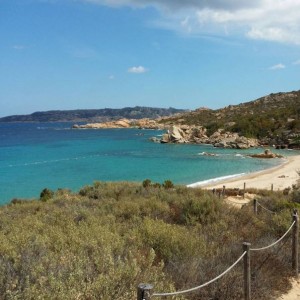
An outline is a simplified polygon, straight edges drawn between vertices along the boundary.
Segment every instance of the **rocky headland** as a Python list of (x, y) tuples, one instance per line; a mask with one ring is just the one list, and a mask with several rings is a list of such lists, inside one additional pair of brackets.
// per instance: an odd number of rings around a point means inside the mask
[(134, 119), (124, 118), (97, 123), (90, 123), (83, 125), (74, 125), (73, 128), (80, 129), (125, 128), (158, 129), (166, 131), (161, 138), (153, 137), (151, 141), (162, 143), (179, 143), (210, 144), (215, 147), (241, 149), (264, 146), (283, 149), (287, 148), (292, 149), (300, 149), (300, 91), (293, 92), (273, 94), (248, 102), (237, 105), (230, 105), (220, 109), (214, 110), (207, 108), (200, 108), (193, 111), (177, 113), (175, 115), (156, 118), (140, 118)]
[(127, 119), (123, 118), (115, 121), (111, 121), (98, 123), (89, 123), (81, 125), (76, 124), (71, 128), (76, 129), (100, 129), (121, 128), (129, 128), (148, 129), (164, 129), (167, 127), (163, 124), (159, 124), (158, 120), (154, 120), (146, 118), (140, 119)]

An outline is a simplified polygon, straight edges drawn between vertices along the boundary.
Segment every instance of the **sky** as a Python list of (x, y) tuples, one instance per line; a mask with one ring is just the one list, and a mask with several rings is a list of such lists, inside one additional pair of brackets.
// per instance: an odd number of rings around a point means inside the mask
[(300, 90), (300, 0), (110, 0), (0, 0), (0, 117), (18, 114), (28, 114), (37, 111), (95, 108), (118, 108), (134, 106), (169, 107), (192, 109), (206, 107), (214, 109), (253, 100), (271, 93)]

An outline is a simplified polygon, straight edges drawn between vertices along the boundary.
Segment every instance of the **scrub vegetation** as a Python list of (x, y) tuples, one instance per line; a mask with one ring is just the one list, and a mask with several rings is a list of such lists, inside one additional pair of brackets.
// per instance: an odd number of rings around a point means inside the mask
[[(0, 294), (2, 299), (136, 299), (136, 288), (139, 283), (153, 283), (155, 292), (167, 292), (189, 288), (208, 281), (226, 270), (242, 253), (242, 242), (247, 241), (255, 247), (265, 246), (279, 238), (291, 225), (291, 209), (298, 206), (296, 192), (285, 195), (278, 192), (252, 191), (259, 194), (258, 199), (266, 207), (278, 213), (274, 215), (262, 210), (255, 216), (251, 203), (241, 209), (233, 207), (209, 191), (176, 186), (167, 180), (164, 184), (156, 184), (148, 180), (141, 184), (124, 182), (118, 183), (96, 182), (92, 185), (83, 187), (77, 194), (67, 190), (52, 191), (44, 189), (39, 200), (22, 200), (14, 199), (10, 204), (0, 208)], [(253, 254), (252, 263), (252, 299), (272, 299), (280, 291), (284, 291), (290, 287), (288, 278), (291, 274), (291, 240), (288, 236), (280, 245), (263, 252)], [(193, 293), (168, 299), (243, 299), (243, 270), (241, 262), (233, 270), (215, 283)]]

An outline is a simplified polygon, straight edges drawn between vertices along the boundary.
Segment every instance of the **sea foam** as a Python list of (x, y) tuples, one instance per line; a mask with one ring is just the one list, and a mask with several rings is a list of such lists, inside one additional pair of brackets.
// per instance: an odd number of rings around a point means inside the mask
[(196, 187), (200, 187), (204, 185), (208, 185), (212, 184), (217, 183), (224, 180), (236, 178), (240, 177), (246, 174), (247, 173), (240, 173), (238, 174), (228, 175), (214, 178), (198, 182), (187, 185), (187, 187), (192, 187), (192, 188)]

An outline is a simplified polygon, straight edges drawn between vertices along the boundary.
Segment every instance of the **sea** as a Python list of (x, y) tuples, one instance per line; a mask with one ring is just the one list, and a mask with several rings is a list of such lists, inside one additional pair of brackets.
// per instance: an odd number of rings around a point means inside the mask
[[(176, 184), (188, 185), (199, 183), (215, 182), (224, 178), (236, 177), (247, 173), (261, 170), (272, 167), (281, 163), (281, 159), (266, 160), (250, 158), (246, 156), (251, 153), (261, 153), (263, 149), (253, 149), (243, 150), (214, 148), (210, 145), (168, 144), (153, 143), (149, 138), (153, 137), (160, 137), (164, 132), (160, 130), (118, 129), (72, 129), (72, 123), (0, 123), (0, 205), (8, 203), (13, 199), (28, 199), (39, 198), (41, 191), (45, 188), (56, 190), (60, 188), (66, 188), (75, 192), (85, 185), (90, 185), (97, 181), (126, 181), (141, 182), (146, 179), (156, 182), (162, 183), (166, 180), (170, 180)], [(277, 150), (282, 155), (291, 155), (293, 151)]]

